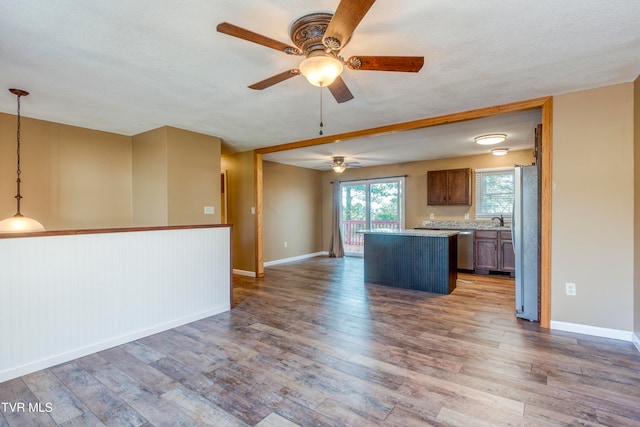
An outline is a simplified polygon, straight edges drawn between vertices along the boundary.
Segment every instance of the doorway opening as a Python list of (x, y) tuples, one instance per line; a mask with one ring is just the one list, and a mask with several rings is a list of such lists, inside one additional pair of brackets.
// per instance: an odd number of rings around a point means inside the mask
[(341, 230), (345, 255), (352, 256), (363, 256), (364, 250), (363, 230), (372, 229), (401, 229), (404, 225), (404, 176), (356, 181), (341, 182), (340, 187), (341, 196), (340, 215)]
[(221, 198), (220, 202), (221, 210), (221, 219), (220, 224), (228, 224), (228, 183), (227, 170), (224, 170), (221, 174)]

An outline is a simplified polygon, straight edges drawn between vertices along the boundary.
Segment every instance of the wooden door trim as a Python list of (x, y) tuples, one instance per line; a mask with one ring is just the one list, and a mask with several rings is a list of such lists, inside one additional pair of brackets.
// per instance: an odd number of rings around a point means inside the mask
[(541, 106), (542, 117), (541, 176), (541, 195), (540, 236), (540, 325), (546, 328), (550, 328), (551, 311), (551, 268), (552, 210), (552, 119), (552, 106), (553, 100), (549, 96)]
[(263, 167), (262, 154), (255, 152), (254, 155), (254, 166), (255, 216), (254, 220), (255, 224), (255, 273), (258, 278), (264, 277), (264, 263), (263, 226)]
[(263, 195), (262, 180), (262, 155), (265, 154), (293, 149), (321, 145), (387, 133), (419, 129), (477, 119), (506, 113), (536, 109), (541, 109), (543, 132), (542, 136), (541, 195), (541, 217), (540, 221), (541, 235), (540, 283), (541, 289), (540, 301), (541, 309), (540, 326), (550, 328), (551, 280), (551, 200), (552, 136), (552, 97), (542, 97), (534, 99), (505, 104), (462, 112), (372, 128), (298, 141), (256, 149), (254, 158), (255, 178), (256, 218), (255, 222), (256, 246), (256, 274), (259, 278), (264, 276), (262, 199)]

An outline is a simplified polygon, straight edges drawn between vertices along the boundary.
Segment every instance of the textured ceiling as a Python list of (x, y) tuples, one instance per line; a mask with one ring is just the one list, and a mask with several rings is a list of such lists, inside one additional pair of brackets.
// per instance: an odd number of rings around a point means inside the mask
[[(5, 90), (14, 86), (32, 92), (22, 103), (25, 116), (128, 135), (167, 125), (221, 137), (229, 151), (240, 151), (317, 137), (319, 117), (319, 90), (299, 76), (259, 92), (246, 86), (296, 66), (301, 59), (215, 32), (216, 25), (223, 20), (290, 44), (287, 29), (293, 20), (312, 11), (335, 11), (339, 0), (255, 0), (248, 2), (213, 0), (163, 0), (55, 1), (25, 0), (0, 2), (0, 82), (6, 92), (0, 96), (0, 111), (15, 114), (15, 97)], [(425, 55), (425, 65), (419, 74), (345, 70), (343, 77), (356, 99), (339, 105), (326, 93), (324, 105), (324, 134), (329, 135), (634, 80), (640, 73), (640, 1), (631, 0), (514, 0), (506, 1), (448, 0), (377, 0), (356, 30), (343, 55)], [(319, 149), (304, 155), (306, 160), (330, 154)], [(530, 126), (531, 117), (524, 115), (522, 123), (519, 128)], [(359, 151), (363, 159), (382, 155)], [(463, 136), (482, 132), (466, 128)], [(444, 155), (436, 147), (433, 156)], [(491, 126), (507, 128), (494, 121)]]

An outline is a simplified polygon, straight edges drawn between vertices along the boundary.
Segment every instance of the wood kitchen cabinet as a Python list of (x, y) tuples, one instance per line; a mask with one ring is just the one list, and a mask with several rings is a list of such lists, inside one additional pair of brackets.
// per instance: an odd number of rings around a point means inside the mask
[(488, 274), (489, 272), (498, 270), (498, 231), (480, 230), (475, 230), (474, 247), (474, 251), (475, 257), (474, 268), (477, 273), (484, 274)]
[(488, 274), (492, 271), (497, 272), (506, 272), (513, 276), (515, 272), (515, 256), (513, 250), (512, 236), (510, 231), (487, 230), (476, 230), (474, 244), (475, 253), (474, 268), (476, 273), (483, 274)]
[(428, 205), (471, 205), (471, 169), (466, 168), (462, 169), (454, 169), (448, 170), (428, 171), (427, 176)]
[(511, 231), (499, 231), (498, 249), (499, 271), (505, 272), (509, 272), (512, 277), (515, 273), (515, 255), (513, 245)]

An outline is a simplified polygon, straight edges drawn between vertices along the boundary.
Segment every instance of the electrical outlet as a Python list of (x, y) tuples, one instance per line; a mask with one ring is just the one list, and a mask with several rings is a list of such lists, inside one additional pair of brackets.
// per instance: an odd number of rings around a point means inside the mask
[(464, 214), (464, 219), (467, 220), (469, 219), (469, 214), (467, 213)]
[(435, 219), (435, 215), (434, 213), (430, 213), (429, 217), (431, 220)]
[(204, 206), (204, 214), (208, 215), (212, 215), (215, 214), (215, 207), (211, 206)]
[(251, 214), (255, 214), (255, 207), (251, 207)]
[(287, 248), (288, 246), (288, 242), (286, 241), (284, 241), (284, 247)]
[(566, 294), (566, 295), (571, 296), (575, 296), (576, 294), (576, 284), (574, 283), (567, 282), (566, 284), (565, 282)]

